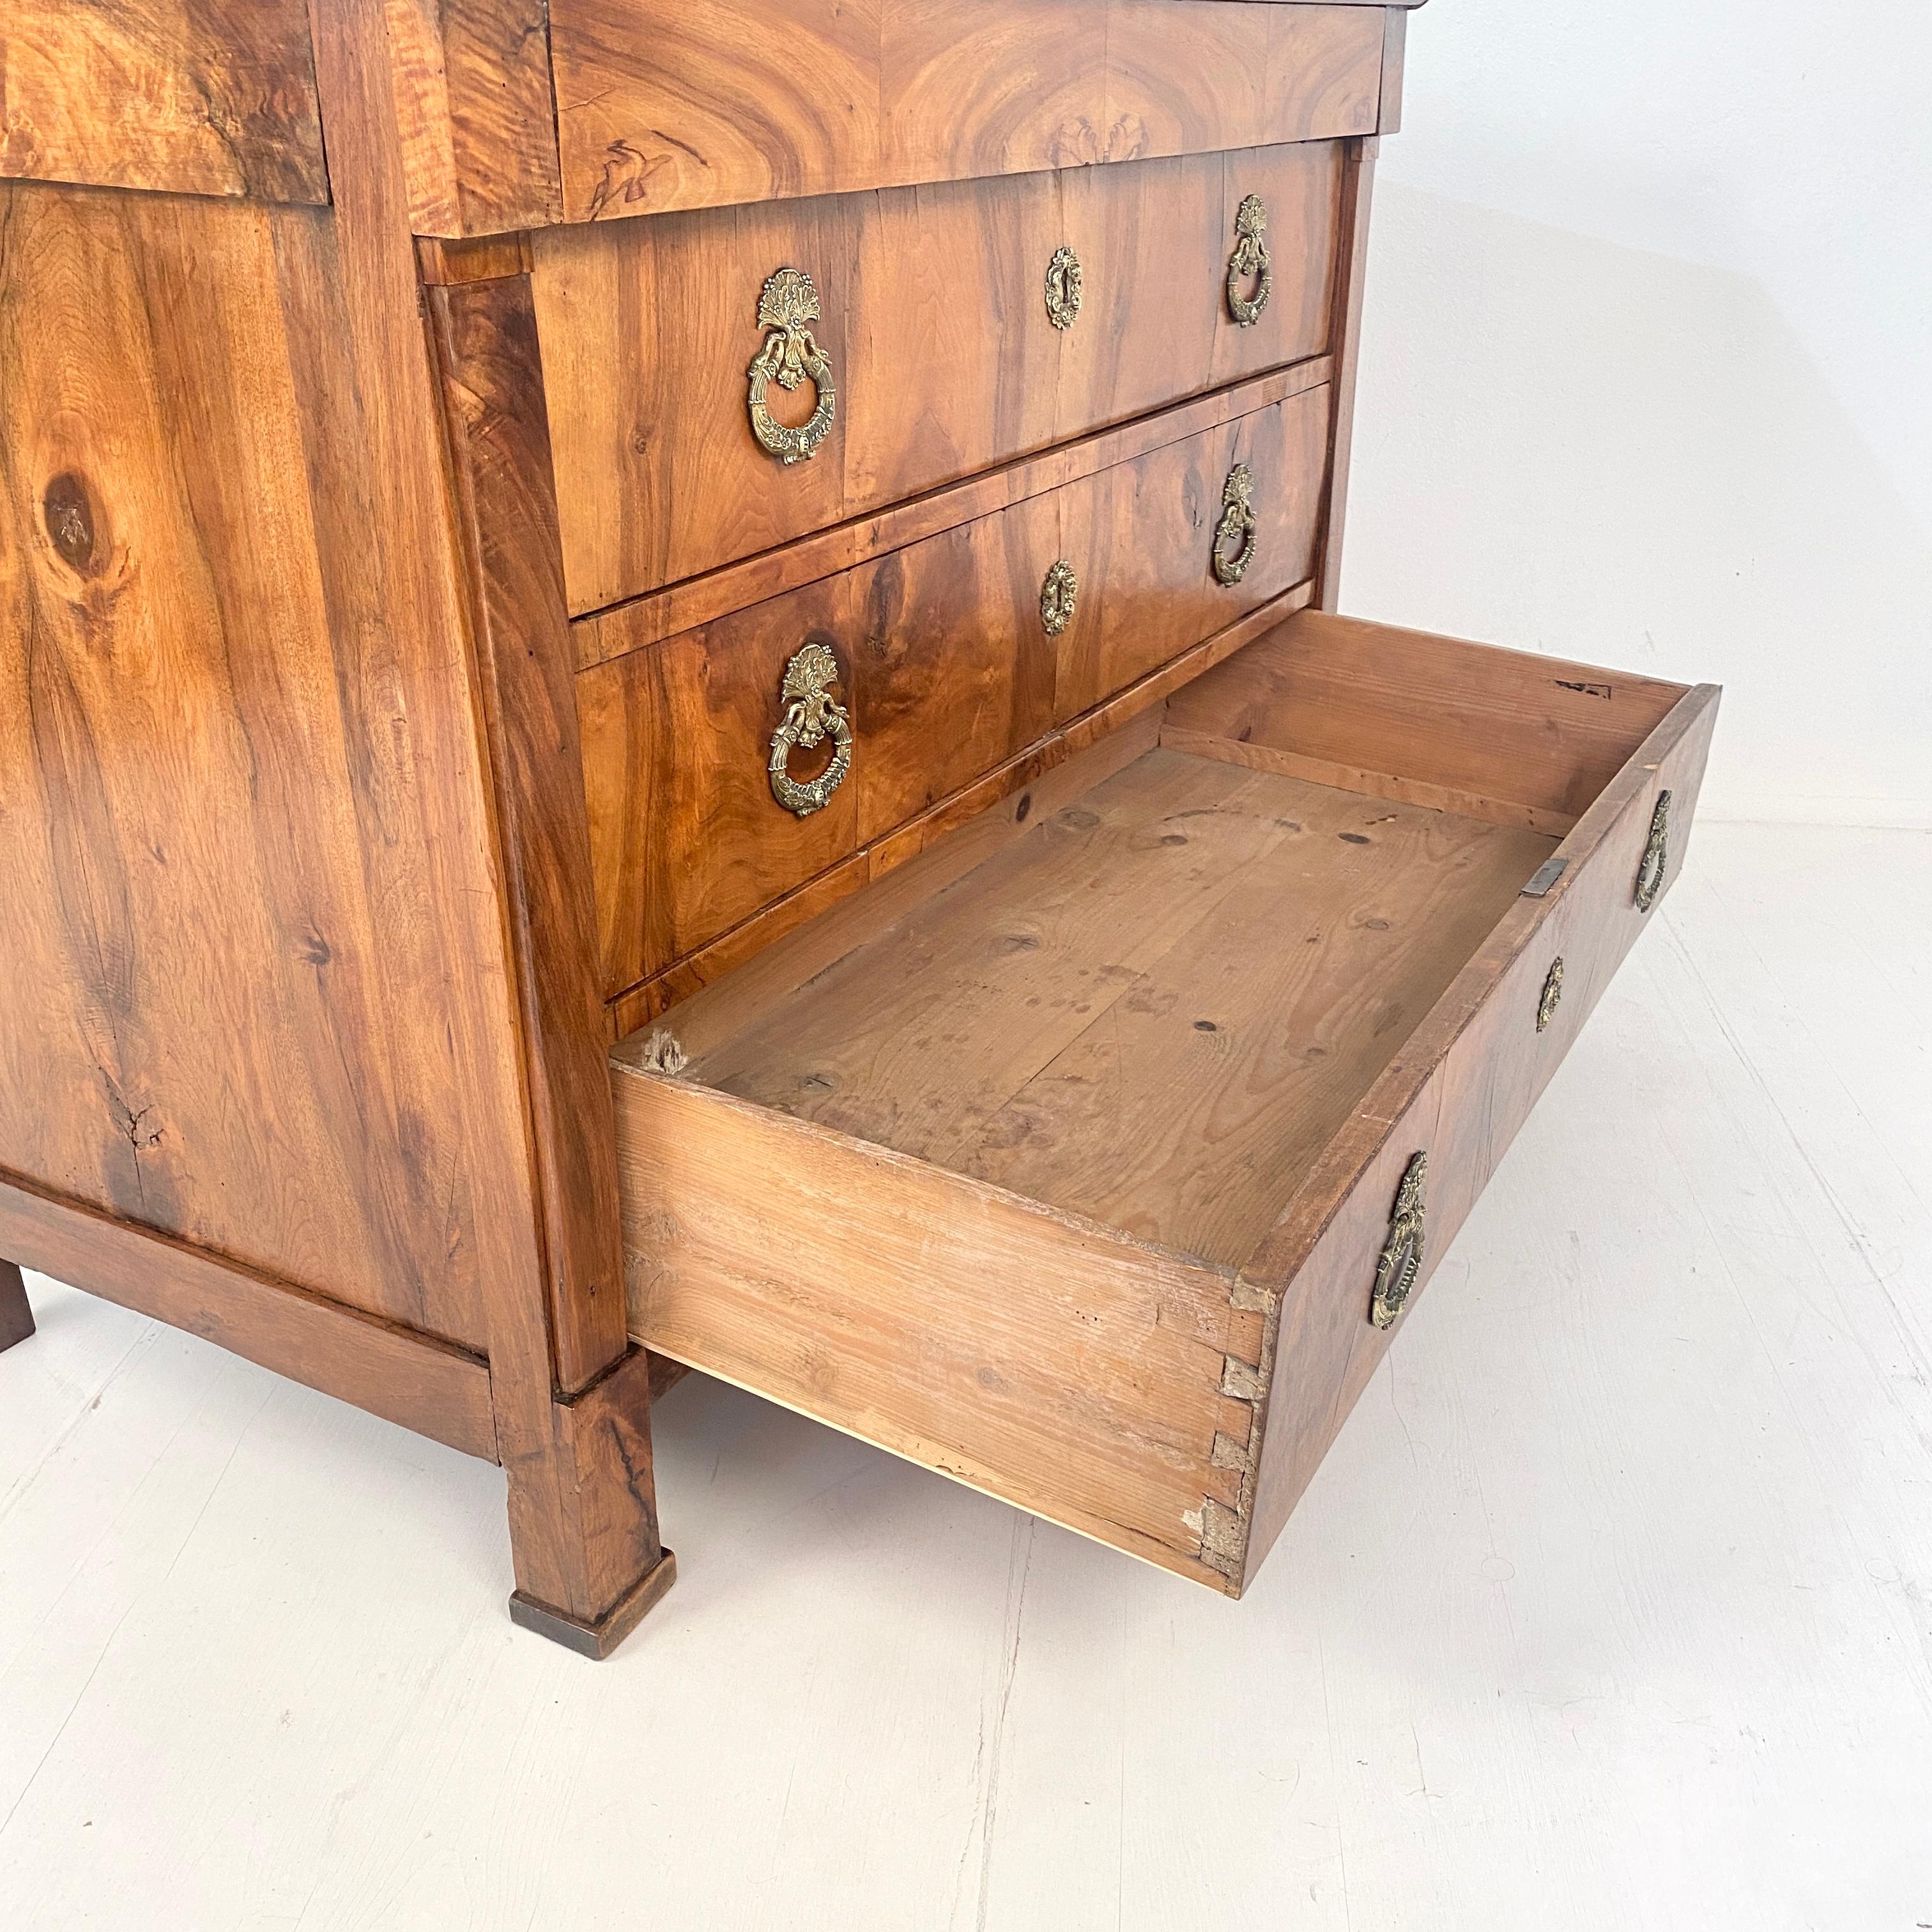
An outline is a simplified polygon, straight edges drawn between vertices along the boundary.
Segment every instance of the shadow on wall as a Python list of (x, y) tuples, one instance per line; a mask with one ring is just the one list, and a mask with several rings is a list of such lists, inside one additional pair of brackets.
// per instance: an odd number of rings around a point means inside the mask
[(1342, 599), (1352, 613), (1728, 688), (1700, 811), (1714, 817), (1932, 827), (1932, 544), (1759, 282), (1616, 245), (1394, 183), (1377, 185)]

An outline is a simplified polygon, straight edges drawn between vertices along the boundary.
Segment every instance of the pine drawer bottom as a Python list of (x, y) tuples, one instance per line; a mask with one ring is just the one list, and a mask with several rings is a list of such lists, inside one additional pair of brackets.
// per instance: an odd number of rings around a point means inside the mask
[(685, 1002), (614, 1054), (632, 1329), (640, 1342), (1168, 1568), (1238, 1594), (1268, 1548), (1386, 1345), (1682, 859), (1718, 694), (1308, 613), (1263, 637), (1142, 721)]

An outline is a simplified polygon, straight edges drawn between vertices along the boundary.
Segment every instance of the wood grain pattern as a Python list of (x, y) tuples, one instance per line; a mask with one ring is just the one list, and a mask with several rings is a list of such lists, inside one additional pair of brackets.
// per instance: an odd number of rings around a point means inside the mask
[(1046, 735), (1052, 712), (1056, 652), (1038, 614), (1042, 580), (1054, 557), (1058, 520), (1052, 499), (1041, 499), (885, 556), (854, 574), (854, 732), (868, 753), (860, 778), (856, 838), (868, 844), (1021, 752)]
[[(1061, 493), (1060, 553), (1072, 560), (1088, 592), (1061, 638), (1054, 713), (1061, 721), (1094, 706), (1240, 615), (1312, 575), (1330, 410), (1325, 387), (1242, 416), (1224, 427), (1116, 467)], [(1236, 464), (1246, 464), (1252, 476), (1257, 556), (1238, 584), (1221, 584), (1211, 573), (1211, 552), (1227, 478)]]
[[(1641, 924), (1633, 881), (1658, 788), (1688, 833), (1717, 694), (1679, 688), (1652, 729), (1634, 700), (1618, 715), (1622, 752), (1606, 776), (1592, 742), (1573, 754), (1598, 785), (1567, 839), (1161, 749), (1145, 754), (1022, 834), (986, 820), (965, 872), (945, 866), (941, 845), (907, 874), (848, 898), (682, 1007), (672, 1023), (691, 1058), (678, 1081), (645, 1071), (641, 1036), (615, 1052), (635, 1332), (647, 1342), (1144, 1556), (1148, 1497), (1138, 1474), (1109, 1462), (1132, 1507), (1058, 1487), (1069, 1418), (1046, 1390), (1078, 1387), (1107, 1401), (1106, 1443), (1150, 1395), (1131, 1372), (1090, 1360), (1070, 1335), (1034, 1333), (1028, 1348), (1059, 1351), (1060, 1370), (1022, 1385), (1006, 1371), (1011, 1324), (1033, 1315), (1012, 1285), (1058, 1278), (1044, 1233), (1035, 1260), (981, 1244), (969, 1202), (1043, 1215), (1019, 1228), (1101, 1228), (1162, 1267), (1181, 1257), (1230, 1284), (1211, 1452), (1175, 1449), (1200, 1498), (1166, 1549), (1226, 1587), (1244, 1587), (1386, 1344), (1366, 1308), (1397, 1178), (1414, 1150), (1430, 1150), (1429, 1264), (1435, 1264)], [(1332, 658), (1358, 674), (1380, 643), (1383, 685), (1473, 686), (1472, 704), (1438, 706), (1436, 766), (1507, 715), (1534, 738), (1544, 662), (1442, 640), (1428, 679), (1424, 638), (1319, 616), (1291, 620), (1232, 661), (1244, 686), (1271, 686), (1305, 660)], [(904, 1282), (938, 1282), (946, 1360), (993, 1371), (982, 1383), (913, 1370)], [(1576, 956), (1556, 1022), (1538, 1033), (1536, 1001), (1553, 951)], [(1526, 898), (1521, 889), (1553, 849), (1570, 862), (1553, 892)], [(796, 1238), (795, 1221), (848, 1233), (855, 1265), (836, 1236)], [(1044, 1442), (1019, 1434), (1008, 1396), (1028, 1407)], [(758, 1202), (784, 1202), (776, 1227), (758, 1219)], [(698, 1179), (724, 1173), (726, 1207)], [(1270, 726), (1292, 747), (1307, 719)]]
[[(1344, 185), (1348, 143), (1310, 142), (1231, 152), (1220, 157), (1223, 175), (1220, 222), (1214, 247), (1216, 328), (1210, 364), (1216, 385), (1300, 358), (1312, 344), (1332, 352), (1340, 328), (1335, 303), (1336, 266), (1341, 245)], [(1259, 194), (1268, 212), (1266, 235), (1274, 277), (1270, 297), (1259, 317), (1250, 326), (1232, 326), (1226, 310), (1226, 272), (1236, 243), (1235, 212), (1248, 194)]]
[(1572, 814), (1540, 806), (1525, 805), (1392, 774), (1366, 771), (1358, 766), (1280, 749), (1274, 746), (1208, 735), (1174, 724), (1164, 725), (1161, 741), (1176, 750), (1356, 792), (1368, 797), (1389, 800), (1556, 836), (1568, 832), (1576, 821)]
[[(534, 238), (536, 291), (560, 482), (560, 512), (571, 610), (580, 614), (643, 594), (1188, 398), (1321, 353), (1328, 338), (1341, 149), (1317, 142), (1295, 148), (760, 205)], [(764, 278), (785, 265), (812, 275), (824, 313), (816, 334), (832, 362), (839, 413), (812, 459), (781, 466), (758, 446), (746, 419), (746, 365), (762, 338), (755, 319)], [(1224, 284), (1237, 202), (1248, 191), (1268, 200), (1276, 286), (1260, 323), (1244, 330), (1227, 314)], [(1062, 243), (1073, 247), (1084, 268), (1083, 310), (1070, 330), (1052, 326), (1042, 294), (1047, 262)], [(808, 388), (790, 405), (801, 420), (813, 405)]]
[(0, 1262), (0, 1353), (30, 1337), (35, 1332), (34, 1322), (20, 1267), (10, 1262)]
[(658, 1541), (650, 1422), (652, 1360), (643, 1348), (632, 1347), (586, 1389), (560, 1397), (548, 1406), (553, 1442), (547, 1459), (563, 1511), (550, 1539), (567, 1561), (566, 1573), (539, 1593), (522, 1580), (512, 1604), (565, 1617), (578, 1626), (592, 1654), (606, 1655), (675, 1579), (670, 1554)]
[[(1180, 1574), (1220, 1586), (1222, 1579), (1199, 1564), (1186, 1516), (1198, 1514), (1220, 1412), (1232, 1285), (1228, 1277), (878, 1148), (864, 1147), (785, 1116), (620, 1064), (615, 1068), (634, 1328), (656, 1348)], [(785, 1253), (772, 1268), (774, 1229)]]
[[(450, 455), (407, 224), (408, 184), (380, 0), (331, 0), (328, 29), (318, 36), (318, 80), (329, 124), (359, 158), (334, 184), (344, 300), (360, 386), (382, 404), (369, 417), (369, 509), (355, 532), (360, 578), (410, 644), (442, 674), (438, 687), (418, 697), (412, 728), (449, 733), (441, 785), (428, 794), (428, 822), (410, 842), (438, 866), (434, 904), (447, 930), (399, 1004), (433, 987), (448, 989), (422, 1018), (440, 1031), (459, 1073), (452, 1118), (468, 1132), (476, 1177), (471, 1209), (499, 1456), (506, 1469), (512, 1558), (518, 1593), (566, 1619), (595, 1624), (626, 1614), (608, 1601), (609, 1542), (591, 1548), (586, 1526), (596, 1520), (624, 1522), (638, 1587), (662, 1559), (648, 1482), (605, 1460), (586, 1460), (558, 1411), (538, 1173), (531, 1143), (511, 936), (490, 775), (488, 728), (470, 640), (483, 621), (476, 556), (459, 551), (446, 469)], [(625, 1377), (628, 1438), (648, 1435), (648, 1376)], [(608, 1496), (586, 1500), (586, 1483), (615, 1484)]]
[[(853, 269), (844, 287), (850, 349), (842, 405), (848, 409), (842, 510), (847, 516), (944, 484), (1052, 442), (1060, 434), (1060, 376), (1066, 334), (1051, 326), (1043, 300), (1046, 268), (1056, 248), (1067, 239), (1058, 177), (1040, 173), (992, 182), (945, 184), (838, 199)], [(764, 488), (780, 484), (766, 461)]]
[(968, 11), (946, 0), (698, 0), (670, 9), (643, 0), (554, 0), (551, 25), (566, 219), (574, 221), (976, 177), (1369, 133), (1375, 128), (1382, 64), (1382, 14), (1370, 8), (1280, 4), (1206, 8), (1194, 0), (978, 0)]
[[(1370, 1093), (1347, 1132), (1339, 1136), (1250, 1268), (1256, 1280), (1285, 1281), (1273, 1396), (1264, 1413), (1244, 1574), (1252, 1578), (1395, 1333), (1375, 1330), (1364, 1318), (1378, 1252), (1400, 1173), (1413, 1150), (1430, 1150), (1429, 1241), (1419, 1294), (1486, 1180), (1643, 925), (1630, 890), (1658, 788), (1672, 789), (1673, 823), (1688, 835), (1717, 707), (1714, 687), (1691, 690), (1634, 755), (1558, 850), (1570, 862), (1550, 896), (1519, 901)], [(1547, 1033), (1535, 1032), (1536, 1004), (1552, 957), (1566, 960), (1563, 998)], [(1678, 836), (1672, 870), (1681, 866), (1687, 836)]]
[(543, 386), (528, 279), (519, 274), (434, 290), (429, 301), (449, 422), (461, 533), (473, 566), (476, 646), (492, 755), (521, 1015), (530, 1119), (544, 1227), (553, 1357), (560, 1389), (580, 1390), (626, 1349), (613, 1130), (606, 1073), (581, 754), (562, 581)]
[(1233, 1265), (1243, 1264), (1399, 1040), (1412, 1030), (1552, 848), (1552, 840), (1436, 811), (1384, 804), (1324, 785), (1270, 778), (1240, 806), (1268, 816), (1278, 837), (1240, 873), (1238, 889), (1170, 944), (985, 1124), (959, 1164), (968, 1172), (1148, 1239)]
[(418, 234), (458, 237), (536, 226), (562, 218), (545, 0), (383, 0), (396, 119), (406, 176), (409, 220)]
[(1325, 383), (1331, 376), (1331, 358), (1316, 356), (1289, 368), (1045, 452), (1006, 467), (816, 533), (786, 546), (575, 621), (572, 628), (578, 664), (586, 669), (976, 519), (1089, 477)]
[[(489, 1370), (481, 1356), (198, 1249), (49, 1193), (18, 1177), (0, 1174), (0, 1242), (26, 1266), (208, 1340), (248, 1360), (465, 1453), (494, 1462), (498, 1457)], [(23, 1292), (10, 1307), (8, 1276), (18, 1286), (18, 1266), (0, 1265), (0, 1348), (33, 1332)], [(26, 1328), (8, 1336), (9, 1322), (25, 1316)]]
[[(1036, 498), (578, 675), (578, 692), (604, 992), (608, 998), (654, 976), (908, 819), (1024, 752), (1046, 734), (1310, 574), (1327, 402), (1316, 389), (1054, 494)], [(772, 798), (766, 764), (785, 664), (813, 637), (829, 643), (840, 664), (856, 737), (850, 773), (824, 809), (800, 820)], [(1250, 460), (1258, 478), (1262, 557), (1237, 588), (1215, 584), (1208, 562), (1222, 481), (1235, 460)], [(1058, 641), (1046, 639), (1039, 614), (1040, 588), (1050, 565), (1071, 560), (1083, 587), (1074, 620)], [(827, 747), (794, 773), (808, 779), (830, 759)]]
[(719, 939), (610, 1002), (614, 1037), (646, 1025), (678, 1003), (742, 980), (745, 963), (840, 901), (932, 854), (934, 866), (952, 878), (979, 839), (1024, 825), (1031, 814), (1057, 807), (1152, 745), (1160, 732), (1160, 708), (1170, 694), (1309, 603), (1312, 584), (1304, 584), (1238, 620), (1096, 709), (1070, 721), (1024, 752), (792, 892), (766, 905)]
[[(638, 1042), (615, 1056), (635, 1330), (651, 1345), (1136, 1553), (1225, 1588), (1226, 1552), (1202, 1546), (1242, 1493), (1226, 1445), (1250, 1439), (1250, 1370), (1264, 1358), (1266, 1318), (1233, 1270), (1400, 1038), (1453, 976), (1551, 842), (1420, 812), (1390, 814), (1362, 800), (1155, 750), (894, 920), (854, 902), (788, 949), (808, 956), (760, 975), (769, 1004), (737, 1000), (729, 1034), (710, 1036), (679, 1081), (641, 1070)], [(1292, 907), (1298, 943), (1282, 944), (1282, 907)]]
[[(1179, 693), (1168, 710), (1169, 729), (1292, 754), (1370, 777), (1421, 783), (1474, 802), (1477, 816), (1512, 810), (1519, 824), (1538, 814), (1575, 822), (1684, 694), (1681, 685), (1312, 611), (1289, 620), (1276, 648), (1244, 653)], [(1361, 788), (1389, 796), (1374, 782)]]
[[(729, 1038), (691, 1052), (692, 1080), (973, 1176), (1228, 1269), (1240, 1266), (1364, 1090), (1497, 922), (1555, 841), (1162, 751), (1150, 752), (866, 943), (847, 944), (804, 992), (740, 1014)], [(870, 910), (859, 902), (829, 915), (813, 948), (823, 956)]]
[(0, 176), (290, 202), (319, 204), (328, 198), (305, 0), (10, 0), (0, 18)]
[[(484, 1336), (472, 1220), (476, 1111), (440, 1020), (418, 998), (469, 957), (487, 990), (489, 940), (446, 897), (430, 826), (444, 786), (461, 795), (467, 692), (455, 638), (417, 628), (371, 572), (374, 430), (356, 379), (340, 251), (327, 217), (212, 200), (98, 195), (17, 185), (0, 191), (0, 952), (13, 1020), (0, 1034), (0, 1164), (70, 1196), (365, 1310), (479, 1349)], [(472, 824), (442, 860), (486, 881), (480, 828)]]
[[(988, 806), (877, 870), (860, 854), (842, 890), (803, 916), (764, 932), (756, 949), (717, 962), (705, 978), (680, 987), (671, 1030), (683, 1052), (700, 1058), (857, 946), (868, 941), (1054, 812), (1076, 802), (1096, 784), (1156, 746), (1159, 739), (1159, 713), (1150, 710), (1103, 740), (1021, 777), (998, 810)], [(868, 885), (870, 888), (837, 919), (816, 916)], [(637, 1024), (658, 1017), (648, 1012)], [(795, 934), (782, 946), (775, 941)]]
[[(592, 866), (606, 994), (620, 991), (734, 924), (759, 905), (805, 881), (854, 850), (867, 748), (855, 750), (853, 772), (822, 810), (800, 819), (778, 805), (770, 791), (766, 754), (782, 713), (778, 698), (787, 663), (808, 640), (827, 644), (840, 664), (842, 702), (853, 704), (853, 584), (844, 577), (772, 601), (666, 644), (579, 675), (578, 688)], [(806, 782), (830, 760), (830, 746), (796, 757), (792, 775)]]
[[(857, 400), (848, 382), (850, 232), (838, 204), (819, 200), (638, 224), (610, 236), (553, 230), (534, 236), (536, 297), (560, 488), (559, 512), (570, 608), (578, 613), (778, 543), (844, 515), (844, 454)], [(824, 314), (814, 332), (841, 386), (838, 415), (812, 458), (781, 466), (755, 442), (747, 418), (747, 366), (763, 338), (755, 317), (764, 278), (785, 265), (812, 275)], [(802, 422), (814, 406), (808, 386), (798, 398), (775, 394), (772, 408)]]

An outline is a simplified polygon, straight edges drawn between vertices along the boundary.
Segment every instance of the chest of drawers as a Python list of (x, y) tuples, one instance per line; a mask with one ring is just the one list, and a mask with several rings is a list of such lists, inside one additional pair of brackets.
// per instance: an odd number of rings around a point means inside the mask
[(1240, 1594), (1505, 1147), (1683, 860), (1717, 693), (1348, 620), (1334, 611), (1374, 152), (1397, 125), (1408, 7), (1258, 0), (482, 0), (458, 10), (388, 0), (74, 10), (27, 0), (0, 24), (0, 1344), (32, 1332), (16, 1264), (55, 1274), (505, 1467), (519, 1622), (600, 1655), (669, 1586), (650, 1472), (651, 1402), (689, 1366), (724, 1377), (1201, 1583)]

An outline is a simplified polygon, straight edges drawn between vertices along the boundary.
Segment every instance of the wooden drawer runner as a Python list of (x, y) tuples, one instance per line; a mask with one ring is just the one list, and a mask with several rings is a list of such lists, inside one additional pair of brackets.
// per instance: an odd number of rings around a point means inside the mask
[(550, 0), (565, 218), (574, 222), (928, 182), (946, 181), (1374, 132), (1384, 86), (1385, 15), (1379, 7), (1144, 0)]
[(1420, 1265), (1388, 1271), (1396, 1326), (1682, 859), (1718, 694), (1310, 614), (1293, 618), (1179, 693), (1161, 724), (1062, 769), (1030, 823), (969, 830), (798, 932), (665, 1016), (686, 1064), (660, 1072), (666, 1043), (637, 1035), (614, 1054), (632, 1330), (640, 1341), (1168, 1568), (1238, 1594), (1388, 1342), (1376, 1318), (1378, 1266), (1408, 1174), (1423, 1211)]
[[(874, 194), (772, 203), (535, 236), (533, 280), (556, 464), (567, 593), (573, 614), (598, 609), (1099, 428), (1318, 353), (1328, 346), (1340, 173), (1339, 146), (1324, 142)], [(766, 452), (750, 426), (748, 365), (766, 335), (758, 320), (765, 278), (788, 266), (811, 275), (820, 314), (811, 332), (828, 360), (836, 404), (830, 427), (810, 457), (787, 463)], [(1237, 325), (1226, 293), (1238, 207), (1250, 194), (1265, 206), (1272, 286), (1256, 321)], [(1079, 310), (1065, 328), (1049, 320), (1046, 292), (1048, 263), (1064, 245), (1079, 262)], [(773, 419), (797, 426), (818, 406), (809, 378), (790, 396), (774, 382), (766, 393)]]
[[(610, 997), (644, 981), (932, 806), (1014, 759), (1046, 735), (1311, 575), (1330, 402), (1322, 384), (842, 572), (580, 672), (577, 687), (604, 984)], [(849, 771), (821, 808), (799, 817), (778, 802), (767, 767), (788, 664), (814, 640), (832, 652), (853, 734)], [(1211, 559), (1228, 477), (1239, 464), (1251, 478), (1255, 554), (1239, 582), (1217, 581)], [(1065, 628), (1049, 636), (1041, 608), (1045, 580), (1056, 562), (1070, 566), (1077, 590)], [(790, 775), (808, 783), (831, 762), (831, 744), (795, 753)], [(622, 610), (597, 620), (607, 632), (626, 620)]]

